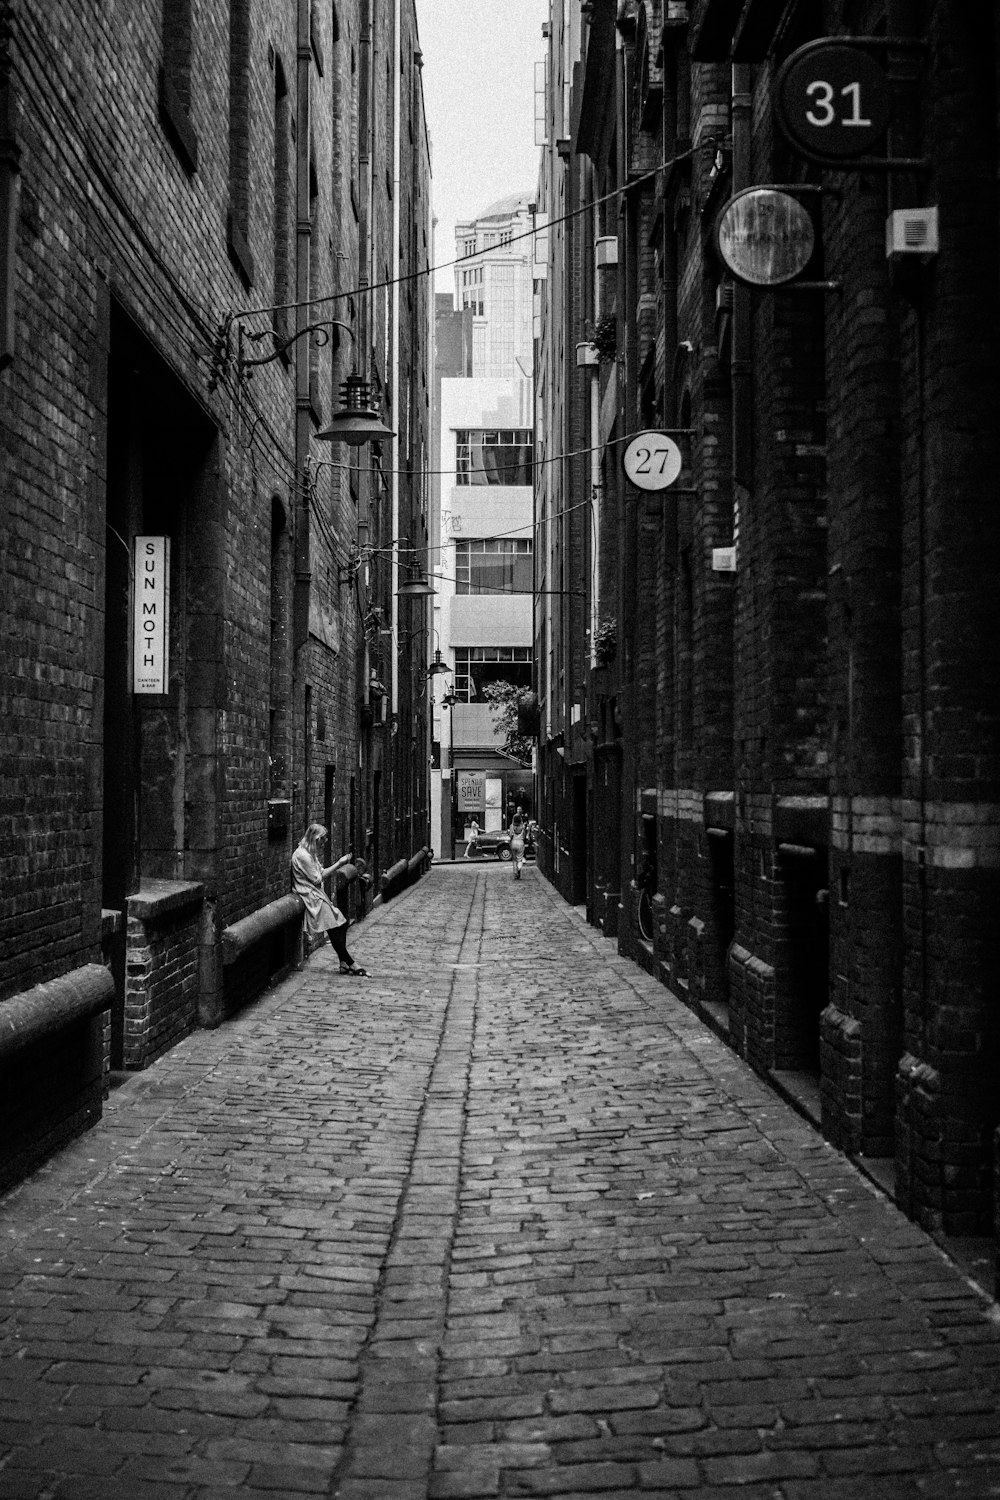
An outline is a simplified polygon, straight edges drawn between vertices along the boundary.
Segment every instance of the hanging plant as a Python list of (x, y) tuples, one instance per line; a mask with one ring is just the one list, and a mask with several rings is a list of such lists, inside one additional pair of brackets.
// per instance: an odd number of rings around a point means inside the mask
[(594, 636), (594, 652), (596, 664), (601, 667), (610, 665), (615, 659), (617, 651), (616, 626), (614, 621), (604, 620), (598, 627)]
[(591, 342), (597, 352), (600, 361), (605, 362), (613, 360), (617, 353), (617, 318), (612, 314), (607, 314), (597, 322)]

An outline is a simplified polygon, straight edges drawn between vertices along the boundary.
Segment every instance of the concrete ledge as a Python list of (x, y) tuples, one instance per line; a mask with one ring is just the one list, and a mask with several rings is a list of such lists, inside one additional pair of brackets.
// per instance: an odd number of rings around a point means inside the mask
[(88, 1018), (111, 1007), (114, 995), (114, 981), (110, 970), (99, 964), (89, 964), (0, 1003), (0, 1061), (5, 1062), (33, 1043), (77, 1021)]
[(707, 791), (703, 797), (703, 820), (706, 828), (733, 832), (735, 825), (735, 800), (733, 791)]
[(261, 908), (247, 917), (224, 929), (221, 936), (223, 966), (232, 964), (257, 942), (295, 920), (300, 919), (304, 910), (304, 904), (298, 895), (290, 893)]
[(419, 878), (430, 866), (433, 852), (425, 845), (409, 858), (401, 858), (383, 874), (380, 884), (380, 894), (383, 905)]
[(775, 841), (792, 845), (826, 847), (829, 842), (830, 831), (829, 818), (829, 799), (825, 796), (788, 796), (778, 798), (774, 806), (772, 834)]
[(138, 891), (127, 898), (128, 917), (156, 923), (200, 904), (204, 895), (204, 885), (199, 882), (185, 882), (151, 879), (143, 880)]

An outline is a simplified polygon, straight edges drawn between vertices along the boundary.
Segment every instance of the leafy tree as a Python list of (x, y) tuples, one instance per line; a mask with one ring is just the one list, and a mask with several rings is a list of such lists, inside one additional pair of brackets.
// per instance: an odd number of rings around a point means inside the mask
[(531, 764), (532, 740), (528, 737), (518, 733), (518, 703), (524, 691), (505, 679), (484, 684), (483, 697), (488, 701), (495, 730), (504, 735), (503, 749), (523, 766)]

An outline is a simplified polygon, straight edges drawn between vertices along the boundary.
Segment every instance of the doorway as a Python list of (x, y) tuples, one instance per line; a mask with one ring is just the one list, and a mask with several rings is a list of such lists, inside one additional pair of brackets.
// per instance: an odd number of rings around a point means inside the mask
[[(121, 307), (111, 302), (107, 397), (102, 741), (101, 906), (122, 916), (107, 955), (116, 982), (111, 1027), (111, 1067), (121, 1069), (124, 1053), (127, 902), (143, 878), (200, 879), (214, 858), (216, 810), (210, 795), (190, 797), (191, 779), (203, 790), (215, 784), (212, 777), (198, 775), (200, 761), (216, 764), (213, 736), (189, 737), (190, 710), (213, 705), (212, 674), (188, 672), (193, 658), (215, 651), (222, 605), (219, 588), (205, 590), (202, 573), (215, 579), (218, 565), (207, 539), (214, 516), (211, 454), (216, 435), (211, 423)], [(139, 535), (163, 536), (170, 540), (168, 643), (169, 671), (163, 694), (135, 695), (132, 689), (131, 641), (134, 540)], [(203, 601), (197, 610), (187, 609), (189, 588)], [(198, 526), (197, 546), (189, 547), (190, 526)]]
[(573, 831), (572, 835), (571, 902), (574, 906), (585, 904), (587, 899), (588, 827), (587, 811), (588, 803), (587, 777), (584, 770), (572, 776), (572, 791)]

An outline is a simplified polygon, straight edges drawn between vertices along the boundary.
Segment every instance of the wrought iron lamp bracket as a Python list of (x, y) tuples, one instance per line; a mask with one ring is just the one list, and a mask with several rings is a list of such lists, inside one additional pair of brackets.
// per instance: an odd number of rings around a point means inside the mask
[[(333, 319), (308, 324), (287, 338), (279, 339), (272, 329), (253, 333), (245, 331), (241, 323), (238, 328), (237, 372), (241, 379), (248, 370), (274, 362), (307, 334), (314, 336), (317, 347), (324, 347), (330, 340), (333, 327), (342, 328), (353, 338), (353, 329), (344, 321)], [(272, 353), (260, 357), (248, 358), (244, 353), (244, 341), (258, 342), (269, 337), (275, 339), (276, 346)]]

